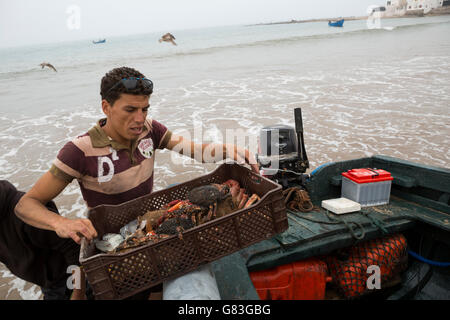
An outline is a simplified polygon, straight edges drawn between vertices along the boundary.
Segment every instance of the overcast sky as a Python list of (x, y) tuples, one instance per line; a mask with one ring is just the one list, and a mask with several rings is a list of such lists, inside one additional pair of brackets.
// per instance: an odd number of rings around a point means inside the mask
[(386, 0), (0, 0), (0, 47), (8, 47), (22, 45), (97, 38), (141, 33), (164, 32), (177, 30), (216, 26), (237, 25), (318, 18), (323, 18), (344, 16), (359, 16), (366, 15), (367, 8), (371, 5), (385, 4)]

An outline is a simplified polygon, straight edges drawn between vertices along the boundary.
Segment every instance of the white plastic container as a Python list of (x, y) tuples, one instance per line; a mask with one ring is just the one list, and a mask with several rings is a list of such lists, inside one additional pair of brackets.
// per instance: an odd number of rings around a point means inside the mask
[(321, 204), (322, 207), (336, 214), (342, 214), (359, 211), (361, 210), (361, 205), (358, 203), (347, 198), (340, 198), (326, 200), (323, 200)]
[(389, 201), (391, 186), (393, 178), (390, 173), (382, 169), (375, 169), (365, 168), (363, 169), (352, 169), (342, 173), (342, 182), (341, 197), (343, 197), (358, 202), (363, 207), (387, 204)]

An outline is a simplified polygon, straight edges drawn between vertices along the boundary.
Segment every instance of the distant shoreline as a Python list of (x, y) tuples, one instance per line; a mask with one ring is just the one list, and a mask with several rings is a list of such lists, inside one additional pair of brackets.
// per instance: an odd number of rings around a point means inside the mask
[(266, 25), (287, 24), (303, 23), (316, 22), (323, 22), (334, 21), (344, 19), (347, 21), (352, 20), (362, 20), (367, 19), (367, 16), (363, 16), (359, 17), (350, 17), (330, 18), (324, 18), (314, 19), (300, 20), (282, 21), (278, 22), (262, 23), (247, 25), (245, 26), (258, 26)]
[[(369, 16), (353, 16), (349, 17), (320, 18), (316, 19), (296, 20), (275, 22), (252, 24), (245, 26), (260, 26), (267, 25), (288, 24), (302, 23), (317, 22), (322, 22), (335, 21), (343, 19), (347, 21), (358, 20), (367, 20)], [(435, 9), (426, 14), (420, 13), (412, 13), (401, 16), (397, 16), (383, 17), (380, 19), (404, 18), (417, 17), (437, 16), (446, 15), (450, 15), (450, 6)]]

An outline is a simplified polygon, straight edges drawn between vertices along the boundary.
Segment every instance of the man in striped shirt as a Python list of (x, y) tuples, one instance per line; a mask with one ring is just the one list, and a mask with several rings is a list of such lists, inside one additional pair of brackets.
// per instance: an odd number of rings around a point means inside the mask
[(27, 223), (35, 227), (54, 231), (62, 238), (71, 238), (79, 244), (82, 236), (90, 240), (96, 237), (97, 233), (89, 219), (69, 219), (48, 210), (44, 205), (59, 195), (73, 179), (77, 179), (84, 199), (89, 207), (105, 204), (119, 204), (152, 192), (155, 150), (167, 148), (189, 156), (203, 162), (207, 160), (203, 158), (204, 151), (212, 148), (211, 155), (217, 160), (229, 158), (250, 164), (255, 172), (259, 170), (253, 156), (249, 151), (230, 144), (197, 144), (180, 136), (173, 134), (162, 124), (147, 117), (150, 96), (153, 91), (153, 83), (137, 70), (126, 67), (112, 69), (103, 77), (101, 83), (102, 110), (106, 116), (86, 133), (65, 144), (58, 154), (52, 166), (20, 200), (15, 209), (17, 216)]

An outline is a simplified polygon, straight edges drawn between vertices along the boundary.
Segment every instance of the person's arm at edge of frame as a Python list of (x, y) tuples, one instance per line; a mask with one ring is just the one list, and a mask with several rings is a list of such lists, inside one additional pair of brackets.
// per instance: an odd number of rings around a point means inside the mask
[(80, 236), (84, 236), (89, 241), (98, 236), (90, 220), (81, 218), (75, 219), (70, 219), (59, 215), (49, 210), (44, 205), (51, 200), (52, 200), (64, 190), (68, 183), (56, 177), (51, 172), (46, 172), (26, 194), (20, 199), (15, 208), (15, 212), (18, 217), (26, 223), (40, 229), (55, 231), (60, 238), (72, 238), (76, 243), (80, 244), (81, 240)]
[[(211, 156), (216, 161), (220, 161), (229, 158), (241, 163), (245, 163), (251, 166), (252, 171), (259, 174), (259, 167), (253, 154), (249, 150), (241, 148), (233, 144), (217, 144), (213, 143), (205, 144), (197, 144), (190, 140), (174, 134), (173, 133), (167, 145), (167, 149), (178, 152), (181, 154), (188, 156), (200, 162), (208, 162), (203, 157), (205, 150), (207, 150), (206, 154), (211, 154)], [(215, 149), (222, 151), (222, 154), (215, 155)]]

